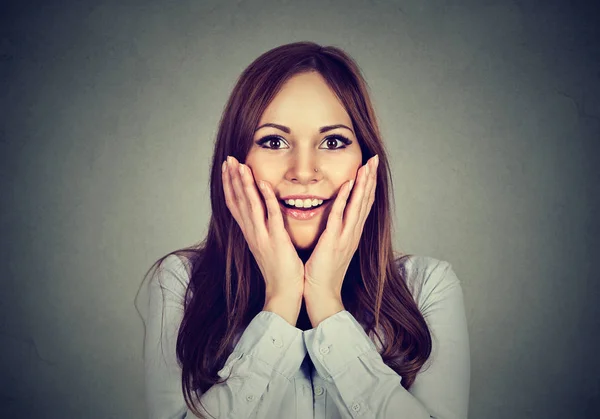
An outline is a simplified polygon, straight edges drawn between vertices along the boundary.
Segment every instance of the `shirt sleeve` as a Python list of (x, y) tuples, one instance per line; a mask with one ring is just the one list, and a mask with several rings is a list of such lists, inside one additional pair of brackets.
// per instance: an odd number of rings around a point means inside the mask
[(441, 261), (427, 278), (423, 289), (427, 292), (423, 302), (424, 315), (432, 336), (432, 354), (421, 371), (408, 391), (401, 384), (401, 377), (384, 363), (372, 340), (368, 336), (360, 324), (346, 309), (324, 320), (315, 328), (303, 333), (308, 352), (317, 372), (322, 379), (343, 418), (369, 418), (430, 419), (467, 419), (470, 369), (468, 335), (461, 286), (449, 263)]
[[(299, 368), (306, 354), (301, 331), (273, 312), (261, 311), (253, 319), (241, 335), (234, 349), (218, 374), (221, 378), (229, 377), (225, 383), (214, 385), (199, 397), (206, 411), (196, 402), (199, 412), (221, 418), (259, 418), (268, 411), (265, 407), (281, 403), (292, 376)], [(136, 298), (136, 305), (145, 323), (144, 355), (146, 402), (150, 419), (195, 418), (184, 401), (181, 380), (181, 369), (176, 358), (176, 344), (179, 326), (183, 317), (183, 303), (188, 280), (187, 273), (183, 264), (177, 256), (170, 255), (147, 283), (143, 284)]]

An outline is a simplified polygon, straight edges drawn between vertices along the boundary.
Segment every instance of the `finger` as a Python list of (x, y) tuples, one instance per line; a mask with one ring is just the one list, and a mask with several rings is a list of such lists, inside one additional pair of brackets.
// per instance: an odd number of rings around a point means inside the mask
[(376, 174), (375, 164), (375, 158), (373, 157), (368, 160), (367, 164), (369, 172), (365, 184), (363, 198), (361, 201), (361, 209), (357, 224), (360, 226), (362, 226), (368, 215), (369, 207), (369, 201)]
[(274, 234), (280, 234), (285, 231), (285, 228), (280, 206), (275, 194), (272, 189), (271, 185), (266, 181), (259, 181), (259, 188), (264, 198), (267, 210), (267, 222), (269, 231)]
[(251, 168), (248, 166), (240, 163), (238, 168), (243, 169), (243, 175), (240, 171), (240, 178), (245, 195), (247, 204), (248, 205), (247, 209), (249, 217), (254, 226), (254, 229), (257, 234), (262, 234), (266, 235), (267, 233), (265, 214), (265, 207), (256, 189), (254, 178)]
[(360, 223), (360, 230), (361, 234), (367, 219), (371, 211), (372, 206), (374, 202), (375, 193), (377, 180), (378, 158), (373, 157), (371, 164), (370, 173), (369, 179), (367, 183), (366, 192), (364, 203), (364, 210), (361, 214)]
[(228, 161), (230, 168), (229, 172), (237, 205), (239, 212), (239, 216), (242, 221), (242, 229), (246, 232), (253, 234), (254, 229), (253, 224), (250, 218), (247, 199), (242, 183), (239, 172), (239, 162), (233, 157), (229, 156)]
[(338, 235), (342, 228), (343, 222), (344, 209), (346, 208), (347, 201), (351, 191), (354, 181), (350, 180), (343, 184), (339, 191), (337, 196), (333, 204), (327, 222), (326, 230), (330, 231), (336, 238)]
[(371, 193), (369, 197), (369, 213), (371, 209), (371, 208), (374, 203), (378, 178), (378, 172), (379, 158), (377, 155), (375, 160), (374, 167), (374, 171), (373, 182), (371, 190)]
[(225, 198), (226, 204), (232, 215), (235, 220), (239, 225), (242, 221), (240, 217), (238, 205), (235, 196), (233, 189), (233, 185), (231, 182), (230, 169), (226, 159), (224, 163), (226, 171), (222, 172), (222, 177), (223, 187)]
[(343, 224), (343, 230), (341, 233), (341, 240), (349, 240), (359, 223), (362, 209), (362, 205), (364, 198), (367, 179), (367, 166), (366, 164), (358, 170), (356, 185), (349, 199), (348, 207)]

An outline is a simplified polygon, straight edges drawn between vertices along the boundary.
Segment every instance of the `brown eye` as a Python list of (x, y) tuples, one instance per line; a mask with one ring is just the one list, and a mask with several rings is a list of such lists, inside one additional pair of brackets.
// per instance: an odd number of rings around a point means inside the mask
[(273, 138), (268, 140), (268, 144), (273, 148), (279, 148), (280, 140), (277, 138)]
[[(282, 140), (280, 137), (276, 136), (267, 136), (257, 141), (256, 144), (257, 144), (264, 148), (271, 149), (281, 149), (280, 145), (282, 144)], [(267, 146), (264, 145), (267, 144)]]
[[(347, 146), (353, 142), (349, 140), (349, 139), (341, 135), (335, 135), (333, 136), (327, 137), (324, 142), (325, 143), (328, 150), (336, 150), (346, 148), (346, 145)], [(340, 144), (340, 143), (344, 145), (337, 147), (336, 148), (336, 144)], [(334, 146), (332, 147), (329, 146)]]

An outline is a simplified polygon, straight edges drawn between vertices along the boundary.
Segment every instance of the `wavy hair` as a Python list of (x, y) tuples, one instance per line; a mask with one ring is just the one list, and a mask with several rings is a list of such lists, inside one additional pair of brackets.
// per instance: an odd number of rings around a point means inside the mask
[(184, 259), (189, 269), (190, 281), (185, 295), (183, 319), (178, 332), (176, 352), (182, 371), (182, 386), (186, 404), (197, 416), (202, 417), (195, 402), (214, 384), (225, 382), (218, 375), (235, 346), (237, 337), (264, 306), (265, 284), (257, 264), (245, 241), (242, 231), (226, 206), (222, 183), (221, 164), (230, 154), (243, 163), (252, 144), (253, 133), (263, 112), (286, 81), (298, 73), (317, 71), (334, 91), (350, 116), (363, 156), (363, 164), (376, 153), (380, 157), (375, 200), (364, 226), (358, 247), (350, 263), (343, 283), (342, 298), (345, 308), (362, 324), (370, 338), (379, 340), (383, 361), (402, 377), (401, 385), (408, 390), (431, 353), (432, 345), (430, 331), (407, 286), (403, 262), (411, 255), (395, 253), (392, 246), (393, 221), (391, 215), (390, 196), (393, 192), (390, 168), (366, 83), (356, 62), (340, 48), (308, 42), (298, 42), (280, 46), (263, 53), (246, 68), (238, 79), (225, 106), (219, 125), (210, 172), (211, 215), (207, 235), (200, 243), (166, 254), (152, 265), (158, 267), (167, 256), (174, 254)]

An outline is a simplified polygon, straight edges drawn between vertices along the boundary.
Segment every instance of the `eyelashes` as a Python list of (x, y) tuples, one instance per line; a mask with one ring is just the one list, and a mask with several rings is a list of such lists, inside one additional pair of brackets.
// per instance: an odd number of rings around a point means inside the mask
[[(282, 137), (275, 135), (268, 135), (256, 141), (256, 144), (263, 148), (276, 150), (283, 149), (280, 147), (265, 146), (265, 144), (272, 145), (273, 142), (285, 143), (285, 141)], [(327, 150), (337, 150), (345, 148), (353, 142), (346, 137), (340, 134), (336, 134), (327, 137), (324, 139), (322, 144), (331, 141), (336, 141), (344, 145), (333, 148), (326, 147)]]

